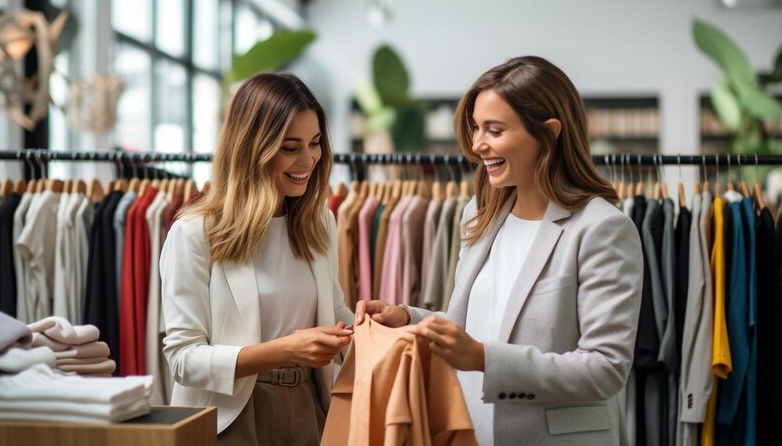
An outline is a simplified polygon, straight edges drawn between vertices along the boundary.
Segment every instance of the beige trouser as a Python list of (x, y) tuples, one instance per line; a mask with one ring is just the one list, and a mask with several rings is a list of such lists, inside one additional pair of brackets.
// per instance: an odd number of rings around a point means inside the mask
[(286, 387), (275, 384), (256, 382), (254, 390), (245, 407), (229, 427), (218, 435), (218, 446), (315, 446), (319, 445), (326, 416), (322, 409), (312, 375), (308, 381), (292, 387)]

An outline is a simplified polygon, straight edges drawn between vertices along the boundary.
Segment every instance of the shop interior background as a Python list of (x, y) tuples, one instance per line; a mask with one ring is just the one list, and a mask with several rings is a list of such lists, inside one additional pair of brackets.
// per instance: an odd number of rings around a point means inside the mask
[[(712, 23), (731, 37), (758, 71), (770, 70), (782, 43), (782, 0), (590, 0), (526, 1), (352, 0), (50, 0), (51, 5), (73, 11), (80, 28), (70, 48), (55, 57), (56, 71), (74, 80), (96, 74), (119, 75), (124, 83), (116, 125), (109, 133), (72, 130), (63, 111), (53, 104), (48, 115), (48, 148), (57, 151), (109, 151), (117, 147), (130, 151), (213, 152), (220, 131), (221, 77), (230, 66), (232, 53), (241, 53), (280, 29), (311, 29), (318, 37), (288, 68), (309, 84), (326, 108), (335, 152), (350, 152), (363, 146), (354, 97), (359, 80), (371, 78), (371, 60), (376, 47), (389, 44), (401, 57), (410, 75), (411, 96), (429, 100), (427, 139), (420, 152), (458, 153), (451, 127), (452, 106), (482, 72), (517, 55), (539, 55), (552, 61), (569, 75), (589, 105), (610, 115), (626, 111), (643, 122), (637, 135), (624, 127), (593, 135), (593, 152), (684, 154), (714, 153), (725, 150), (727, 137), (709, 130), (707, 96), (721, 72), (697, 49), (691, 33), (694, 18)], [(50, 163), (50, 177), (112, 177), (113, 166)], [(0, 147), (8, 151), (24, 147), (24, 130), (4, 116), (0, 116)], [(55, 72), (50, 81), (54, 104), (67, 101), (68, 82)], [(0, 9), (6, 10), (43, 3), (38, 0), (0, 0)], [(0, 177), (20, 176), (20, 162), (0, 163)], [(192, 172), (201, 183), (208, 178), (209, 164), (198, 163)], [(698, 167), (684, 167), (681, 174), (685, 182), (697, 179)], [(672, 185), (679, 181), (679, 170), (669, 166), (664, 177)], [(347, 178), (349, 167), (335, 166), (334, 180)], [(780, 99), (782, 88), (771, 92)]]

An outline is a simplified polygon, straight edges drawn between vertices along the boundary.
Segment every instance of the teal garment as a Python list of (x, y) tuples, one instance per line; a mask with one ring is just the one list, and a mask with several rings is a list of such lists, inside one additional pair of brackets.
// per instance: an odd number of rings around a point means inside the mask
[(757, 371), (758, 353), (757, 322), (757, 289), (756, 236), (756, 219), (752, 201), (748, 198), (744, 198), (741, 203), (743, 212), (747, 220), (748, 247), (748, 263), (749, 267), (748, 274), (748, 334), (750, 338), (750, 353), (746, 381), (746, 424), (745, 445), (756, 445), (757, 395)]
[[(754, 213), (750, 207), (749, 216), (745, 210), (744, 201), (729, 204), (732, 225), (731, 229), (732, 239), (729, 260), (730, 264), (728, 290), (726, 297), (726, 317), (732, 364), (732, 370), (728, 377), (720, 386), (719, 391), (717, 421), (723, 434), (721, 444), (754, 446), (754, 443), (745, 443), (749, 432), (746, 417), (749, 413), (747, 405), (748, 401), (748, 378), (755, 317), (750, 314), (755, 305), (750, 303), (756, 296), (754, 241)], [(752, 401), (754, 406), (754, 395)]]
[(386, 209), (387, 205), (383, 203), (379, 207), (374, 215), (372, 228), (371, 235), (371, 240), (370, 247), (371, 253), (370, 257), (371, 265), (371, 271), (374, 271), (375, 256), (377, 240), (382, 213)]

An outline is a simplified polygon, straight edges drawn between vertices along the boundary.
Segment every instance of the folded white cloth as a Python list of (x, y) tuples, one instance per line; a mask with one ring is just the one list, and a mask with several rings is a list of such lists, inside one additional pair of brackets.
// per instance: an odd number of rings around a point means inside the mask
[(105, 357), (102, 362), (87, 364), (83, 363), (73, 364), (61, 364), (57, 365), (57, 368), (62, 371), (69, 372), (75, 372), (81, 374), (108, 374), (113, 373), (116, 369), (116, 362)]
[(69, 346), (66, 350), (56, 351), (55, 355), (58, 360), (66, 358), (90, 358), (101, 357), (106, 358), (109, 356), (110, 352), (108, 345), (104, 342), (93, 342), (81, 345)]
[(73, 403), (90, 403), (121, 404), (136, 400), (140, 395), (148, 399), (151, 394), (153, 380), (153, 376), (133, 376), (118, 378), (83, 377), (76, 375), (67, 375), (53, 370), (48, 366), (39, 363), (16, 375), (0, 377), (0, 401), (37, 400), (59, 401)]
[(50, 348), (56, 352), (62, 352), (68, 350), (71, 346), (54, 340), (42, 333), (32, 333), (32, 346), (35, 347), (42, 346), (46, 346)]
[[(59, 368), (64, 365), (89, 365), (98, 364), (108, 360), (108, 357), (104, 356), (105, 357), (81, 358), (57, 358), (55, 366)], [(68, 369), (63, 371), (69, 371)], [(56, 358), (56, 352), (55, 355)]]
[(0, 371), (11, 373), (17, 373), (37, 364), (45, 364), (49, 366), (54, 366), (56, 361), (55, 353), (48, 347), (43, 346), (29, 349), (19, 348), (11, 348), (6, 350), (0, 354)]
[(100, 424), (122, 422), (149, 413), (150, 409), (150, 404), (148, 399), (141, 397), (137, 399), (121, 405), (88, 403), (76, 404), (67, 402), (44, 400), (4, 401), (0, 399), (0, 419), (16, 419), (48, 421), (96, 423)]
[(31, 331), (24, 323), (4, 313), (0, 312), (0, 352), (11, 346), (18, 344), (22, 347), (25, 348), (29, 347), (31, 342)]
[(97, 327), (93, 325), (72, 325), (67, 319), (57, 316), (51, 316), (28, 325), (29, 329), (34, 332), (43, 333), (54, 340), (69, 345), (77, 345), (84, 344), (98, 340), (100, 333)]

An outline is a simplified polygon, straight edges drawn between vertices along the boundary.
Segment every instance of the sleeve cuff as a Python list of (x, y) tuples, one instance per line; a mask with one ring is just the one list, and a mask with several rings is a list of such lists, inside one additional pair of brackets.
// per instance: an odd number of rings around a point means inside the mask
[(240, 346), (217, 345), (212, 347), (212, 353), (211, 362), (214, 379), (211, 388), (205, 389), (213, 392), (231, 396), (235, 396), (237, 379), (235, 378), (236, 364), (239, 352), (244, 347)]

